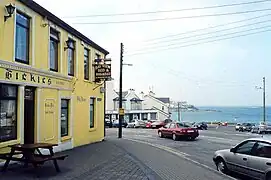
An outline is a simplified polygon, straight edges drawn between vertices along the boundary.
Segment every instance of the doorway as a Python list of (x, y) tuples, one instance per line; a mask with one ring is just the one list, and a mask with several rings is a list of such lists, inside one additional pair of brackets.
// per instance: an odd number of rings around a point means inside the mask
[(35, 118), (35, 112), (34, 114), (35, 106), (35, 88), (26, 86), (25, 88), (24, 105), (24, 144), (33, 144), (35, 140), (35, 122), (34, 124)]

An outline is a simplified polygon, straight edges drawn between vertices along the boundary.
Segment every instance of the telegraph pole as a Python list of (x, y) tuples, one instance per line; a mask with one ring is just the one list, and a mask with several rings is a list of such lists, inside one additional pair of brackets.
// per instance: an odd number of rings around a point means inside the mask
[(265, 77), (263, 77), (263, 121), (265, 124), (266, 120), (266, 108), (265, 105), (266, 107), (265, 98)]
[(122, 110), (122, 77), (123, 61), (123, 43), (121, 43), (120, 46), (120, 71), (119, 86), (119, 125), (118, 138), (122, 138), (122, 123), (124, 116)]

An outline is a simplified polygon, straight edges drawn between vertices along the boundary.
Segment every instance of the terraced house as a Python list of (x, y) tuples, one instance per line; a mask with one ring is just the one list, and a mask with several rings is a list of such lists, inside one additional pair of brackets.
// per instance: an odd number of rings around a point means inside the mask
[(104, 94), (102, 90), (103, 86), (101, 82), (95, 82), (93, 65), (96, 63), (102, 63), (108, 52), (104, 49), (51, 13), (32, 0), (0, 0), (0, 7), (0, 117), (0, 152), (9, 150), (6, 146), (19, 143), (33, 143), (42, 142), (55, 143), (59, 144), (57, 151), (68, 149), (85, 144), (102, 140), (104, 137)]

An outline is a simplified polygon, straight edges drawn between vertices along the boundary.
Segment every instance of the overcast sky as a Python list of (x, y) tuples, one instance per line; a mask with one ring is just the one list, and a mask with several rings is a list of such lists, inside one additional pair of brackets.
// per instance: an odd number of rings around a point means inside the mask
[[(120, 42), (124, 43), (125, 50), (124, 63), (133, 63), (132, 67), (124, 66), (124, 76), (123, 83), (124, 89), (134, 88), (137, 92), (143, 91), (147, 92), (151, 86), (157, 96), (169, 97), (174, 100), (185, 100), (192, 104), (198, 105), (262, 105), (262, 91), (254, 89), (257, 84), (261, 86), (263, 76), (267, 77), (267, 105), (271, 100), (268, 95), (271, 91), (269, 89), (271, 70), (271, 31), (243, 37), (185, 47), (182, 46), (218, 39), (271, 29), (269, 20), (271, 16), (266, 16), (252, 20), (192, 33), (187, 33), (177, 36), (173, 35), (195, 30), (269, 14), (271, 11), (266, 11), (244, 14), (198, 18), (180, 19), (171, 20), (133, 23), (99, 24), (77, 24), (82, 23), (120, 21), (179, 17), (245, 11), (271, 8), (271, 2), (260, 3), (251, 5), (188, 11), (184, 11), (169, 13), (161, 13), (142, 15), (71, 18), (69, 16), (79, 16), (101, 14), (127, 13), (153, 11), (168, 10), (209, 6), (236, 3), (241, 1), (223, 0), (195, 0), (191, 1), (177, 0), (138, 0), (134, 1), (120, 0), (47, 0), (35, 0), (40, 4), (100, 45), (108, 50), (113, 61), (113, 76), (116, 80), (115, 85), (117, 90), (119, 75), (119, 60)], [(211, 34), (206, 33), (248, 24), (259, 23), (254, 25), (241, 27)], [(241, 33), (224, 35), (240, 31), (247, 31)], [(164, 49), (175, 47), (169, 51)], [(207, 38), (217, 36), (211, 40)], [(136, 55), (134, 53), (146, 53)], [(166, 36), (170, 37), (160, 39)], [(185, 39), (182, 37), (191, 37)]]

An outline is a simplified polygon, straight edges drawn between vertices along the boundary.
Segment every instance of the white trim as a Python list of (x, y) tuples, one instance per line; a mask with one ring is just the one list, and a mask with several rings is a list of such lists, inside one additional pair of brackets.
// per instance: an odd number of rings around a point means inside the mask
[(59, 73), (53, 73), (49, 71), (44, 71), (46, 70), (39, 69), (32, 67), (29, 66), (21, 63), (16, 63), (3, 60), (0, 60), (0, 67), (7, 68), (14, 70), (28, 72), (35, 72), (41, 74), (39, 75), (49, 76), (47, 77), (57, 78), (63, 80), (72, 80), (73, 77), (66, 76)]
[(48, 32), (47, 30), (48, 34), (48, 44), (47, 49), (48, 47), (48, 51), (47, 54), (48, 52), (48, 56), (47, 59), (48, 57), (47, 64), (48, 62), (48, 66), (47, 70), (51, 72), (50, 69), (50, 30), (51, 26), (49, 22), (48, 24), (48, 30), (47, 28)]
[(59, 62), (59, 69), (60, 73), (63, 73), (63, 49), (64, 49), (62, 41), (63, 41), (63, 33), (61, 33), (60, 29), (59, 31), (59, 52), (60, 56), (59, 59), (60, 57)]
[(40, 128), (41, 130), (40, 125), (40, 109), (41, 97), (40, 99), (41, 92), (41, 88), (37, 88), (36, 91), (36, 99), (37, 97), (36, 104), (36, 109), (37, 107), (36, 112), (36, 116), (37, 120), (36, 118), (37, 126), (37, 135), (36, 133), (37, 138), (37, 142), (40, 142)]
[[(58, 123), (58, 146), (55, 151), (62, 151), (66, 150), (71, 149), (74, 147), (73, 144), (73, 118), (74, 120), (73, 111), (73, 96), (61, 96), (61, 94), (59, 91), (59, 105), (58, 112), (59, 110)], [(68, 113), (69, 111), (68, 128), (69, 134), (67, 135), (71, 137), (71, 139), (64, 142), (61, 141), (61, 100), (63, 99), (68, 99), (69, 101), (69, 106)]]
[[(56, 129), (54, 120), (56, 119), (56, 113), (54, 110), (54, 114), (53, 112), (54, 115), (53, 120), (53, 128), (52, 126), (53, 130), (53, 136), (51, 137), (46, 139), (45, 137), (44, 140), (44, 141), (48, 141), (56, 139), (55, 138), (55, 133)], [(43, 104), (44, 106), (46, 101), (47, 100), (53, 100), (55, 105), (56, 103), (56, 99), (52, 98), (45, 98)], [(44, 115), (44, 120), (46, 120), (45, 116), (45, 112)]]
[(15, 27), (14, 35), (15, 33), (14, 46), (14, 57), (13, 62), (19, 63), (15, 61), (15, 56), (16, 52), (15, 48), (16, 44), (16, 17), (17, 11), (19, 11), (25, 14), (30, 17), (30, 30), (29, 32), (31, 40), (31, 53), (30, 50), (29, 48), (29, 55), (31, 54), (31, 58), (29, 57), (29, 62), (28, 66), (34, 66), (35, 64), (35, 22), (35, 15), (32, 10), (18, 4), (16, 4), (15, 15), (15, 24), (14, 29)]
[(20, 143), (22, 143), (23, 145), (24, 141), (24, 91), (25, 87), (23, 86), (19, 86), (18, 90), (19, 92), (19, 97), (20, 103), (21, 104), (17, 104), (17, 106), (19, 105), (20, 113), (19, 111), (19, 116), (18, 116), (20, 120), (20, 133), (21, 139)]
[(58, 124), (58, 144), (61, 144), (61, 93), (62, 92), (58, 91), (58, 113), (59, 111), (58, 116), (58, 120), (57, 118)]
[(75, 76), (78, 77), (79, 75), (79, 60), (78, 56), (79, 52), (79, 45), (77, 44), (79, 44), (76, 40), (75, 42), (76, 46), (74, 47), (76, 48), (75, 51), (75, 68), (74, 66), (75, 70)]
[(65, 88), (53, 86), (41, 85), (37, 84), (33, 84), (25, 82), (18, 82), (20, 81), (16, 82), (7, 80), (1, 80), (0, 78), (0, 83), (5, 83), (10, 84), (21, 85), (26, 86), (41, 87), (50, 89), (54, 89), (63, 90), (71, 91), (74, 89), (70, 88)]
[(13, 57), (12, 55), (13, 59), (12, 57), (12, 62), (15, 62), (16, 50), (16, 17), (17, 11), (15, 7), (14, 15), (14, 19), (13, 17), (14, 21), (14, 32), (13, 39), (14, 37), (13, 42)]
[(35, 64), (35, 49), (36, 51), (35, 42), (35, 29), (36, 31), (35, 26), (35, 16), (32, 16), (31, 19), (31, 26), (32, 26), (30, 30), (31, 30), (30, 34), (31, 32), (32, 43), (31, 43), (32, 45), (31, 51), (32, 50), (31, 64), (34, 68)]

